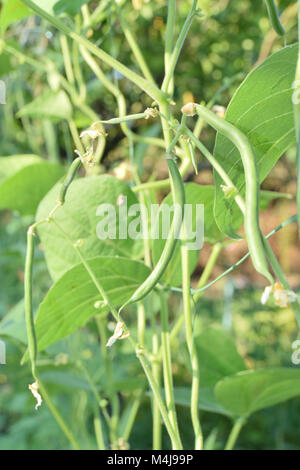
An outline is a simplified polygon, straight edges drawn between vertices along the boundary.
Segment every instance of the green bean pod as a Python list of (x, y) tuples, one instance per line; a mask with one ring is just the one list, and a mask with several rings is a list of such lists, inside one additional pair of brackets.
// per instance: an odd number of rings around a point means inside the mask
[(267, 9), (269, 18), (272, 26), (275, 32), (280, 36), (285, 36), (286, 32), (280, 21), (278, 9), (277, 8), (274, 0), (265, 0), (265, 2)]
[(241, 156), (244, 169), (246, 188), (246, 205), (244, 217), (244, 222), (245, 234), (251, 258), (254, 266), (257, 271), (269, 280), (273, 286), (274, 280), (269, 271), (262, 239), (262, 236), (259, 225), (259, 177), (254, 154), (250, 143), (246, 135), (232, 124), (221, 118), (201, 105), (195, 105), (195, 112), (209, 124), (235, 144), (239, 151)]
[(27, 250), (25, 263), (24, 282), (25, 315), (26, 325), (28, 344), (29, 353), (31, 364), (33, 377), (36, 379), (36, 367), (37, 347), (37, 343), (35, 331), (34, 322), (32, 303), (32, 270), (34, 250), (34, 236), (33, 231), (30, 227), (27, 233)]
[(58, 202), (61, 204), (64, 204), (67, 191), (75, 176), (82, 162), (81, 157), (77, 157), (72, 163), (68, 171), (65, 179), (61, 187), (58, 198)]
[(169, 235), (165, 244), (163, 251), (159, 260), (152, 272), (144, 282), (134, 293), (130, 299), (121, 307), (120, 312), (125, 306), (138, 301), (145, 297), (155, 286), (161, 278), (165, 271), (170, 261), (176, 246), (177, 240), (183, 220), (184, 213), (185, 193), (184, 186), (181, 175), (175, 162), (171, 156), (166, 158), (168, 166), (172, 189), (174, 207), (174, 215)]

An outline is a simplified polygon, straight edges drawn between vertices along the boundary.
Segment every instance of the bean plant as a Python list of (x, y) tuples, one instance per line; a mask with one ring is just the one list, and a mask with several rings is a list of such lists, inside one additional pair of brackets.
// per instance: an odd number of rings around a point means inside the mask
[[(163, 69), (157, 73), (150, 70), (146, 56), (127, 16), (135, 7), (137, 22), (142, 2), (119, 0), (49, 2), (30, 0), (6, 0), (1, 10), (2, 52), (17, 62), (27, 64), (46, 90), (29, 103), (20, 103), (17, 115), (31, 140), (34, 153), (39, 153), (31, 119), (42, 119), (45, 136), (58, 136), (56, 126), (63, 124), (63, 142), (47, 139), (48, 160), (32, 155), (1, 157), (0, 206), (35, 218), (28, 228), (24, 281), (24, 303), (27, 337), (22, 365), (30, 363), (32, 380), (28, 387), (36, 399), (36, 414), (46, 405), (73, 449), (84, 449), (79, 430), (68, 421), (44, 379), (43, 367), (54, 361), (51, 349), (78, 330), (87, 335), (92, 330), (98, 337), (96, 360), (92, 371), (79, 356), (70, 359), (73, 368), (85, 379), (93, 405), (93, 431), (98, 449), (129, 449), (132, 430), (143, 400), (149, 400), (152, 418), (152, 448), (163, 449), (163, 431), (172, 450), (184, 450), (184, 438), (177, 410), (184, 402), (187, 418), (191, 420), (195, 449), (216, 448), (216, 435), (213, 429), (204, 432), (201, 420), (203, 411), (225, 415), (233, 423), (224, 449), (232, 450), (251, 413), (299, 395), (300, 374), (296, 367), (248, 369), (228, 334), (221, 329), (202, 331), (199, 325), (203, 293), (249, 258), (261, 282), (261, 302), (267, 309), (269, 304), (292, 309), (295, 318), (294, 335), (296, 341), (300, 324), (300, 307), (297, 293), (293, 290), (268, 241), (275, 233), (300, 219), (297, 213), (266, 234), (261, 230), (260, 213), (270, 200), (285, 195), (261, 190), (261, 184), (284, 153), (296, 144), (298, 175), (300, 166), (299, 115), (300, 60), (297, 44), (288, 44), (287, 33), (280, 19), (280, 2), (263, 1), (272, 28), (280, 39), (278, 49), (244, 77), (234, 76), (223, 82), (215, 94), (205, 100), (201, 89), (196, 100), (190, 93), (179, 96), (176, 86), (178, 66), (187, 46), (190, 28), (195, 24), (200, 39), (205, 33), (208, 2), (197, 0), (185, 2), (189, 9), (183, 24), (178, 24), (176, 14), (179, 2), (172, 0), (160, 3), (166, 19), (163, 41)], [(7, 36), (11, 23), (33, 16), (49, 28), (47, 34), (59, 49), (58, 56), (51, 51), (38, 58), (18, 45)], [(141, 235), (135, 239), (119, 235), (122, 224), (120, 210), (126, 198), (130, 223), (135, 215), (129, 211), (138, 203), (149, 211), (151, 206), (160, 204), (157, 219), (152, 220), (140, 211)], [(204, 240), (210, 247), (210, 256), (200, 277), (193, 275), (202, 247), (190, 248), (189, 230), (200, 230), (196, 204), (203, 204)], [(245, 239), (248, 253), (214, 280), (211, 275), (223, 249), (231, 243), (239, 243)], [(34, 297), (36, 260), (41, 246), (43, 251), (52, 285), (38, 306)], [(98, 208), (101, 204), (113, 205), (117, 215), (115, 223), (119, 236), (105, 238), (98, 234), (98, 221), (106, 222)], [(118, 50), (102, 31), (103, 25), (109, 25), (112, 39), (114, 28), (119, 27), (132, 53), (126, 64), (118, 59)], [(172, 359), (183, 334), (185, 341), (180, 346), (189, 387), (182, 394)], [(191, 182), (201, 171), (203, 161), (207, 161), (213, 172), (214, 187)], [(163, 227), (165, 206), (175, 208), (166, 239), (153, 237), (153, 230)], [(106, 161), (107, 151), (121, 134), (118, 159), (129, 156), (119, 167)], [(127, 356), (135, 359), (118, 385), (113, 368)], [(94, 106), (92, 96), (98, 85), (104, 103), (113, 103), (106, 108)], [(219, 106), (223, 92), (236, 89), (226, 110)], [(131, 87), (139, 98), (138, 106), (133, 107), (128, 98)], [(156, 149), (149, 169), (145, 156), (149, 147)], [(162, 179), (153, 169), (159, 159), (166, 176)], [(175, 319), (169, 312), (175, 300), (177, 306)], [(121, 383), (123, 379), (134, 386), (123, 389)], [(186, 217), (187, 205), (191, 206), (192, 218)], [(100, 365), (106, 379), (100, 380), (98, 372)], [(155, 8), (159, 2), (147, 1), (147, 6)], [(58, 147), (65, 148), (63, 159), (59, 155)], [(215, 130), (213, 151), (209, 140)], [(300, 208), (300, 193), (298, 185), (297, 201)]]

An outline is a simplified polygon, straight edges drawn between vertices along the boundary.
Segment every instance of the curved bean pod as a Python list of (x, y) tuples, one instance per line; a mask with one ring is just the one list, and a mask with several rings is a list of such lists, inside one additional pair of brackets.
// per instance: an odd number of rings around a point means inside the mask
[(286, 32), (280, 21), (278, 10), (277, 8), (274, 0), (265, 0), (265, 2), (267, 9), (269, 18), (272, 26), (275, 32), (280, 36), (285, 36)]
[(125, 306), (138, 301), (145, 297), (156, 285), (164, 273), (170, 261), (176, 246), (177, 240), (183, 220), (185, 197), (185, 191), (181, 175), (175, 162), (172, 157), (166, 157), (172, 187), (174, 207), (174, 215), (169, 235), (160, 258), (153, 271), (139, 288), (134, 293), (130, 299), (120, 308), (120, 312)]
[(65, 203), (65, 198), (68, 188), (72, 182), (81, 164), (81, 157), (77, 157), (72, 163), (68, 171), (65, 179), (62, 184), (59, 194), (58, 199), (58, 201), (61, 205)]
[(273, 286), (274, 280), (269, 271), (264, 249), (259, 223), (259, 180), (255, 157), (250, 143), (246, 135), (229, 122), (213, 113), (203, 106), (199, 105), (195, 105), (195, 112), (205, 120), (209, 124), (235, 144), (239, 151), (241, 156), (244, 169), (246, 188), (246, 197), (245, 220), (244, 224), (245, 230), (245, 234), (247, 241), (251, 258), (254, 266), (257, 271), (269, 280)]

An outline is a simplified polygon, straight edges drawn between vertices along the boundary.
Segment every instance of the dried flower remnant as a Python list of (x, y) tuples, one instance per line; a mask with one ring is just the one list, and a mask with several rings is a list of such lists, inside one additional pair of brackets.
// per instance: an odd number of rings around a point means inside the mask
[(274, 286), (267, 286), (264, 291), (261, 298), (261, 302), (263, 305), (266, 304), (272, 292), (274, 297), (275, 303), (276, 305), (282, 308), (286, 308), (290, 306), (290, 303), (297, 301), (298, 295), (294, 292), (283, 288), (280, 283), (276, 282)]
[(268, 301), (273, 289), (273, 286), (267, 286), (264, 290), (262, 295), (261, 298), (261, 302), (264, 306), (267, 302)]
[(122, 162), (116, 167), (112, 170), (112, 174), (117, 178), (120, 180), (125, 181), (130, 181), (131, 179), (132, 170), (133, 170), (132, 166), (128, 160), (125, 160)]
[(95, 122), (87, 129), (81, 132), (80, 137), (81, 139), (87, 136), (88, 137), (93, 140), (97, 139), (99, 137), (105, 137), (108, 135), (104, 132), (103, 132), (99, 125), (99, 123)]
[(146, 116), (145, 117), (146, 120), (150, 118), (150, 117), (153, 118), (157, 117), (158, 113), (158, 110), (155, 108), (148, 108), (150, 107), (146, 108), (144, 112)]
[(215, 113), (219, 117), (224, 119), (225, 117), (226, 112), (226, 108), (222, 106), (218, 105), (214, 105), (212, 109)]
[(113, 334), (109, 339), (106, 345), (107, 347), (111, 347), (118, 339), (124, 339), (129, 337), (130, 333), (128, 332), (124, 332), (124, 322), (118, 322), (116, 326)]
[(94, 158), (94, 154), (92, 149), (91, 149), (83, 155), (77, 150), (73, 151), (80, 157), (82, 163), (85, 164), (86, 164), (90, 167), (94, 166), (95, 164)]
[(38, 391), (39, 386), (37, 381), (36, 381), (28, 386), (29, 389), (32, 393), (34, 397), (37, 401), (36, 405), (35, 406), (35, 410), (36, 410), (41, 406), (42, 402), (42, 398)]
[(96, 162), (94, 158), (95, 146), (96, 140), (100, 137), (106, 137), (107, 135), (101, 128), (99, 122), (94, 122), (89, 128), (81, 132), (80, 137), (83, 143), (85, 150), (84, 156), (77, 150), (75, 150), (75, 153), (80, 156), (82, 163), (86, 164), (90, 167), (94, 166)]
[(181, 111), (184, 115), (193, 117), (196, 114), (195, 103), (190, 102), (190, 103), (185, 104), (181, 109)]
[(292, 291), (287, 290), (282, 288), (282, 287), (279, 283), (275, 283), (274, 290), (274, 296), (275, 304), (280, 307), (283, 308), (289, 307), (291, 303), (296, 301), (297, 299), (297, 294)]

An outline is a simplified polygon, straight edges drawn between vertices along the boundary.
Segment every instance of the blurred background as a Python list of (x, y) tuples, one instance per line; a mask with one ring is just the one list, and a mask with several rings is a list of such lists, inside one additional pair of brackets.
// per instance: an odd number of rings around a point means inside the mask
[[(32, 16), (9, 25), (5, 33), (6, 44), (22, 54), (9, 53), (0, 42), (0, 79), (6, 82), (6, 105), (0, 105), (0, 155), (34, 154), (65, 166), (72, 160), (74, 147), (68, 124), (63, 117), (64, 109), (55, 110), (53, 119), (45, 118), (42, 113), (18, 113), (57, 80), (56, 69), (63, 73), (63, 61), (58, 37), (54, 29), (41, 19)], [(283, 45), (271, 29), (263, 0), (228, 1), (203, 0), (200, 4), (207, 17), (205, 22), (194, 21), (175, 73), (175, 114), (186, 101), (208, 102), (229, 79), (231, 84), (218, 97), (217, 104), (226, 107), (239, 84), (252, 68)], [(26, 230), (34, 215), (23, 215), (2, 209), (0, 216), (0, 336), (7, 343), (7, 365), (0, 365), (0, 449), (65, 449), (69, 445), (45, 405), (35, 412), (32, 398), (26, 387), (31, 378), (28, 366), (19, 367), (26, 342), (23, 315), (23, 269), (26, 246)], [(246, 262), (206, 292), (199, 305), (198, 328), (222, 324), (233, 336), (239, 350), (249, 367), (291, 366), (291, 344), (296, 338), (296, 325), (291, 310), (261, 306), (260, 299), (262, 286), (250, 263)], [(92, 325), (51, 347), (53, 362), (42, 364), (44, 376), (55, 402), (74, 428), (81, 429), (81, 440), (87, 448), (95, 448), (91, 419), (93, 408), (86, 382), (73, 368), (70, 360), (79, 357), (92, 369), (96, 363), (97, 339)], [(242, 432), (238, 444), (240, 449), (300, 449), (300, 402), (298, 398), (272, 408), (256, 413)], [(155, 79), (160, 84), (163, 77), (163, 50), (166, 22), (166, 2), (162, 0), (128, 0), (127, 21), (137, 37)], [(291, 148), (280, 160), (263, 184), (264, 189), (286, 193), (291, 196), (272, 201), (262, 213), (261, 222), (264, 233), (269, 232), (281, 222), (296, 213), (295, 195), (296, 189), (295, 148)], [(89, 38), (130, 67), (136, 67), (118, 21), (104, 10)], [(300, 288), (300, 254), (297, 229), (293, 223), (271, 238), (271, 244), (294, 289)], [(128, 179), (123, 163), (129, 161), (128, 143), (118, 126), (113, 127), (104, 153), (100, 170)], [(81, 67), (82, 80), (87, 84), (86, 102), (105, 120), (117, 114), (115, 102), (87, 67)], [(150, 410), (149, 400), (144, 399), (131, 438), (131, 448), (151, 448)], [(37, 306), (51, 284), (40, 246), (36, 253), (34, 276), (34, 301)], [(147, 179), (154, 169), (158, 179), (167, 176), (161, 157), (163, 153), (155, 147), (149, 146), (141, 151), (144, 164), (142, 179)], [(127, 80), (119, 79), (119, 86), (127, 98), (128, 113), (138, 113), (150, 105), (149, 99)], [(213, 278), (240, 259), (247, 252), (244, 242), (228, 245), (223, 251), (212, 274)], [(297, 41), (297, 4), (287, 0), (279, 0), (289, 45)], [(216, 448), (222, 448), (230, 427), (229, 419), (203, 412), (202, 420), (205, 434), (216, 428), (218, 433)], [(128, 394), (136, 385), (125, 378), (140, 373), (133, 357), (124, 356), (117, 364), (115, 373), (118, 380), (127, 381)], [(175, 380), (178, 385), (185, 382), (185, 354), (181, 354), (182, 344), (179, 339), (173, 355)], [(187, 408), (179, 406), (178, 411), (186, 448), (191, 448), (193, 438), (190, 425), (186, 417), (190, 413)], [(212, 172), (205, 161), (200, 161), (199, 175), (187, 174), (187, 180), (203, 184), (213, 184)], [(194, 276), (196, 282), (202, 272), (212, 247), (204, 244)], [(178, 30), (186, 18), (191, 2), (178, 0)], [(76, 110), (71, 119), (78, 130), (88, 126), (90, 122), (82, 112)], [(45, 56), (50, 60), (45, 74), (25, 58), (33, 58), (39, 64)], [(159, 129), (154, 126), (149, 130), (145, 122), (134, 130), (158, 135)], [(213, 145), (214, 133), (205, 129), (202, 135), (209, 147)], [(174, 318), (178, 307), (178, 298), (174, 293), (170, 306)], [(110, 79), (118, 79), (110, 70), (102, 67)], [(101, 363), (98, 367), (98, 379), (103, 381)], [(99, 3), (90, 1), (91, 8)]]

